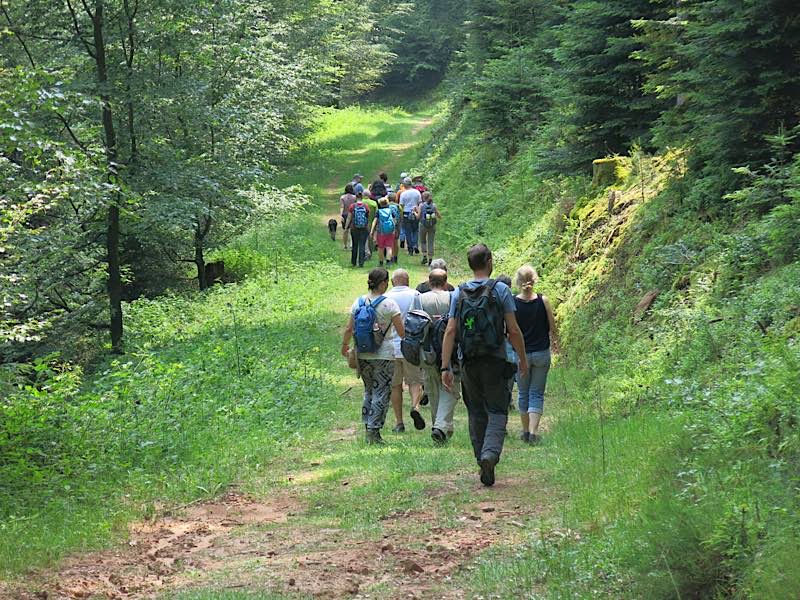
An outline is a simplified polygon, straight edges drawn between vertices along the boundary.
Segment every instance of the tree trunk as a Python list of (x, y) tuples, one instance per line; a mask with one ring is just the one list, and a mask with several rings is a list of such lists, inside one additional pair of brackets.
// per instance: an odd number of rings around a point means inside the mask
[[(116, 353), (122, 353), (123, 323), (122, 302), (122, 282), (119, 246), (120, 232), (120, 223), (119, 192), (115, 192), (110, 201), (106, 223), (107, 265), (108, 272), (107, 291), (110, 308), (110, 327), (112, 351)], [(104, 136), (104, 143), (108, 167), (107, 175), (109, 183), (118, 183), (116, 137), (109, 95), (104, 30), (104, 0), (95, 0), (95, 12), (91, 16), (93, 25), (94, 55), (97, 79), (102, 105), (102, 120)]]
[(212, 220), (210, 216), (199, 218), (195, 232), (194, 240), (195, 256), (195, 263), (197, 267), (199, 290), (205, 290), (212, 284), (208, 280), (206, 272), (206, 266), (203, 253), (204, 249), (204, 240), (210, 229)]
[(198, 282), (200, 290), (204, 290), (209, 287), (206, 276), (205, 261), (203, 251), (203, 242), (196, 233), (195, 238), (195, 262), (197, 269)]

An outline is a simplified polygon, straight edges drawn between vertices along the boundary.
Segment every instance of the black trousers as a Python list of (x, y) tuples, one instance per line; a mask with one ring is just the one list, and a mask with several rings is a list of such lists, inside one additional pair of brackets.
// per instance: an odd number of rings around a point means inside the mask
[(470, 436), (476, 460), (484, 458), (493, 458), (499, 460), (505, 440), (508, 415), (509, 394), (506, 373), (505, 358), (487, 357), (466, 362), (462, 368), (462, 387), (464, 402), (468, 412)]

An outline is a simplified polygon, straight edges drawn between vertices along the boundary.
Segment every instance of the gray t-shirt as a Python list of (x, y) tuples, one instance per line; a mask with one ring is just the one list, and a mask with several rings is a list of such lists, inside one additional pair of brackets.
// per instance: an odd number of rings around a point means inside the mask
[[(376, 323), (382, 332), (386, 332), (384, 339), (377, 352), (373, 353), (359, 353), (357, 358), (365, 360), (392, 360), (395, 358), (393, 337), (398, 338), (391, 322), (394, 316), (401, 314), (400, 309), (395, 301), (390, 298), (386, 297), (376, 308)], [(351, 310), (351, 315), (355, 314), (359, 307), (360, 298), (353, 303)], [(374, 301), (378, 296), (368, 295), (362, 297), (368, 302)]]
[(420, 295), (418, 299), (419, 308), (433, 318), (439, 316), (448, 314), (450, 306), (450, 292), (446, 290), (432, 290)]
[[(516, 312), (516, 305), (510, 288), (505, 284), (501, 282), (497, 282), (492, 293), (496, 300), (500, 302), (504, 314)], [(451, 295), (450, 309), (449, 314), (450, 318), (455, 318), (457, 315), (457, 308), (460, 289), (458, 287)], [(475, 289), (489, 280), (487, 279), (472, 280), (463, 284), (466, 289)], [(498, 358), (506, 359), (506, 354), (505, 347), (501, 346), (497, 353)]]
[(421, 203), (422, 199), (420, 192), (413, 188), (404, 191), (400, 196), (399, 202), (405, 215), (411, 212)]

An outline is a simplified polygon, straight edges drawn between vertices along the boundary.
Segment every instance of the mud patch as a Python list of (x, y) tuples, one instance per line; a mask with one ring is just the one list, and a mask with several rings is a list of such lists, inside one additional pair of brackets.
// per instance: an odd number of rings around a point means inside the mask
[[(178, 587), (189, 578), (193, 579), (227, 566), (228, 554), (215, 552), (216, 547), (238, 527), (286, 523), (288, 516), (302, 512), (302, 504), (289, 496), (279, 496), (267, 501), (258, 501), (238, 492), (230, 492), (215, 501), (194, 505), (154, 521), (134, 524), (129, 527), (129, 539), (122, 547), (107, 551), (74, 557), (65, 562), (57, 572), (47, 575), (34, 573), (26, 587), (36, 591), (0, 590), (0, 598), (41, 599), (126, 598), (130, 599), (150, 597), (164, 590)], [(38, 585), (30, 582), (40, 580)]]

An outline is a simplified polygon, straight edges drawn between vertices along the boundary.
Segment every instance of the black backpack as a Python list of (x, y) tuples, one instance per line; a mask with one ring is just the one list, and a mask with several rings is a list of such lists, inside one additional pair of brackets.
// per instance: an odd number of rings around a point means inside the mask
[(419, 310), (410, 310), (406, 316), (404, 323), (405, 335), (401, 342), (401, 351), (405, 359), (413, 365), (420, 366), (423, 356), (423, 346), (428, 335), (432, 321), (426, 312)]
[(387, 196), (387, 191), (385, 183), (381, 179), (374, 181), (371, 187), (371, 191), (373, 196), (376, 200)]
[[(443, 345), (443, 339), (449, 320), (449, 315), (445, 314), (434, 319), (429, 329), (428, 336), (425, 343), (423, 356), (427, 364), (435, 365), (440, 369), (442, 365)], [(457, 347), (454, 343), (450, 364), (455, 367), (458, 361), (457, 352)]]
[(459, 288), (459, 295), (457, 303), (457, 334), (458, 340), (464, 360), (482, 357), (499, 355), (499, 350), (503, 348), (505, 337), (505, 325), (503, 308), (493, 292), (496, 284), (496, 280), (490, 279), (481, 285), (473, 289), (468, 288), (462, 284)]

